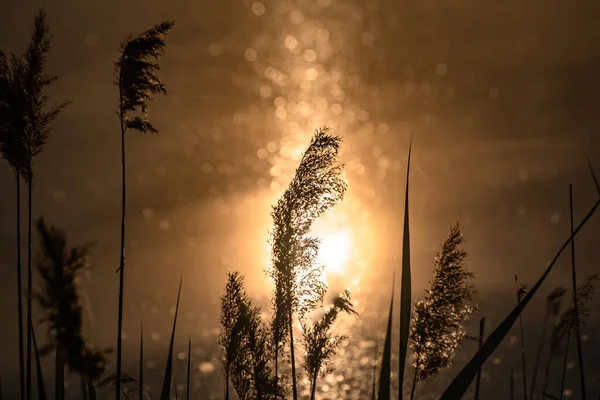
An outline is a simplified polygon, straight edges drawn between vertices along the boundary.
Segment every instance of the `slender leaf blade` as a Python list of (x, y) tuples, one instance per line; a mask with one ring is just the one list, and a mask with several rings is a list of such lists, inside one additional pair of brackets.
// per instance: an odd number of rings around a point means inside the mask
[(562, 253), (567, 247), (571, 241), (594, 214), (600, 204), (600, 198), (590, 210), (582, 221), (567, 240), (562, 246), (550, 264), (539, 279), (525, 295), (519, 303), (497, 327), (490, 335), (483, 345), (446, 389), (439, 400), (450, 400), (462, 398), (482, 365), (501, 343), (519, 317), (521, 313), (536, 293), (551, 271)]
[(169, 350), (162, 389), (161, 393), (160, 400), (170, 400), (170, 391), (172, 376), (172, 360), (175, 335), (179, 303), (180, 302), (180, 298), (182, 282), (182, 278), (181, 277), (179, 286), (177, 299), (175, 311), (173, 327), (170, 342)]
[(586, 160), (596, 188), (599, 195), (600, 195), (600, 184), (597, 178), (595, 173), (590, 159), (586, 156)]
[(398, 399), (402, 400), (405, 367), (407, 355), (411, 314), (412, 299), (411, 294), (411, 276), (410, 253), (409, 205), (409, 184), (410, 164), (412, 148), (412, 137), (409, 146), (407, 168), (406, 178), (405, 199), (403, 234), (402, 261), (401, 290), (400, 317), (400, 349), (398, 381)]
[[(483, 317), (480, 321), (479, 335), (478, 348), (480, 349), (482, 346), (484, 341), (485, 321), (485, 317)], [(475, 400), (479, 400), (481, 381), (481, 372), (482, 366), (480, 366), (477, 373), (476, 379), (475, 396), (474, 395)]]
[(391, 363), (391, 346), (392, 330), (393, 310), (395, 286), (395, 270), (393, 276), (392, 293), (386, 333), (384, 344), (384, 348), (380, 373), (379, 386), (377, 400), (389, 400), (390, 398)]

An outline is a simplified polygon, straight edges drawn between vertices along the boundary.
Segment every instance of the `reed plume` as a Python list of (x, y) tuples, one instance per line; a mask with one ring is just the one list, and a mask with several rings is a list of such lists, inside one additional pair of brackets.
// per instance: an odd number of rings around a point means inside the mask
[(451, 365), (457, 351), (466, 335), (465, 323), (478, 309), (477, 304), (471, 304), (475, 291), (469, 281), (474, 278), (474, 274), (464, 268), (464, 263), (467, 253), (461, 248), (463, 238), (458, 224), (454, 224), (434, 261), (434, 277), (430, 284), (430, 289), (426, 291), (424, 300), (417, 301), (414, 308), (413, 321), (410, 333), (411, 347), (413, 354), (414, 377), (411, 393), (413, 399), (416, 386), (418, 380), (427, 380), (437, 375), (440, 370)]
[(350, 292), (346, 290), (334, 300), (332, 305), (316, 323), (312, 324), (305, 322), (302, 323), (303, 339), (305, 351), (304, 358), (304, 367), (309, 377), (311, 393), (311, 400), (315, 399), (317, 379), (319, 375), (327, 364), (336, 354), (339, 346), (348, 337), (344, 335), (336, 335), (332, 333), (332, 327), (338, 317), (342, 313), (353, 314), (357, 314), (352, 304), (351, 299)]
[[(42, 322), (47, 324), (47, 332), (48, 342), (40, 350), (40, 355), (48, 355), (52, 349), (56, 351), (58, 374), (62, 368), (63, 362), (68, 366), (71, 372), (79, 374), (83, 381), (93, 382), (99, 379), (106, 369), (106, 355), (110, 350), (97, 350), (87, 344), (82, 333), (82, 309), (77, 284), (77, 274), (88, 265), (91, 244), (68, 249), (65, 234), (54, 227), (48, 228), (41, 217), (37, 224), (41, 247), (40, 258), (36, 268), (42, 280), (41, 288), (34, 295), (43, 311), (43, 317)], [(57, 388), (57, 393), (62, 393), (61, 388)]]
[(122, 177), (120, 262), (118, 270), (119, 274), (119, 294), (117, 348), (117, 367), (115, 388), (116, 392), (116, 400), (120, 400), (121, 390), (122, 362), (123, 299), (124, 295), (125, 243), (126, 178), (125, 133), (129, 129), (143, 133), (159, 133), (147, 118), (148, 103), (158, 94), (166, 94), (167, 90), (165, 85), (155, 73), (160, 70), (160, 66), (154, 61), (159, 59), (165, 49), (164, 35), (170, 31), (175, 23), (169, 21), (165, 21), (140, 34), (123, 42), (120, 47), (120, 55), (114, 66), (119, 77), (115, 83), (118, 87), (119, 93), (119, 105), (118, 112), (120, 120), (121, 138), (121, 155)]
[(293, 329), (294, 314), (302, 317), (321, 303), (326, 291), (325, 285), (321, 279), (323, 267), (316, 262), (320, 243), (318, 239), (309, 236), (312, 225), (317, 218), (343, 199), (347, 187), (341, 176), (343, 166), (338, 160), (340, 137), (329, 134), (327, 127), (316, 131), (296, 170), (292, 181), (271, 212), (274, 224), (270, 239), (272, 250), (272, 265), (268, 270), (268, 274), (274, 281), (272, 334), (273, 338), (276, 380), (278, 377), (278, 362), (281, 347), (288, 341), (290, 349), (293, 400), (297, 400), (297, 392)]

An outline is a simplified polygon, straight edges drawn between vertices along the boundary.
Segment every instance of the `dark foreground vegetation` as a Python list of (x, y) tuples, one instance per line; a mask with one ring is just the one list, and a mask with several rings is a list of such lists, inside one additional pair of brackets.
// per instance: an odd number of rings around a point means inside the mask
[[(151, 398), (144, 388), (143, 331), (140, 335), (139, 369), (135, 378), (123, 371), (122, 342), (123, 304), (125, 289), (126, 133), (159, 133), (146, 116), (148, 107), (154, 96), (168, 93), (160, 78), (158, 60), (165, 48), (165, 37), (175, 24), (166, 21), (121, 43), (120, 56), (115, 63), (122, 156), (122, 202), (119, 277), (115, 372), (107, 374), (107, 357), (113, 350), (90, 347), (82, 333), (82, 312), (76, 280), (78, 272), (85, 266), (93, 245), (68, 247), (65, 234), (39, 218), (35, 224), (40, 242), (40, 257), (34, 266), (32, 252), (34, 203), (34, 163), (50, 136), (52, 124), (69, 102), (52, 103), (45, 91), (56, 78), (46, 73), (46, 57), (51, 48), (51, 37), (43, 11), (36, 16), (30, 42), (23, 55), (0, 54), (0, 151), (14, 173), (17, 213), (15, 222), (18, 320), (13, 323), (18, 333), (18, 366), (20, 399), (64, 399), (65, 370), (80, 376), (82, 399), (97, 399), (97, 388), (114, 387), (114, 398)], [(395, 309), (394, 287), (391, 294), (386, 334), (376, 380), (374, 376), (372, 399), (390, 399), (394, 379), (398, 384), (398, 398), (415, 397), (416, 386), (432, 379), (455, 361), (455, 356), (465, 340), (477, 340), (479, 349), (440, 396), (441, 400), (459, 399), (471, 389), (476, 399), (487, 397), (480, 393), (481, 367), (517, 323), (521, 341), (523, 387), (515, 388), (511, 374), (511, 388), (525, 399), (563, 399), (569, 343), (576, 343), (579, 380), (577, 399), (596, 398), (597, 394), (588, 392), (583, 359), (585, 355), (580, 331), (588, 314), (597, 275), (577, 278), (574, 238), (594, 214), (600, 202), (600, 187), (590, 166), (599, 197), (580, 224), (573, 221), (571, 194), (571, 233), (541, 277), (529, 287), (516, 279), (516, 306), (496, 328), (485, 330), (485, 318), (481, 318), (479, 335), (467, 335), (466, 322), (480, 311), (475, 301), (474, 274), (466, 269), (462, 235), (458, 224), (453, 225), (435, 257), (430, 288), (413, 304), (411, 286), (409, 201), (410, 151), (409, 146), (400, 271), (400, 309)], [(339, 154), (341, 139), (323, 128), (316, 131), (287, 189), (272, 208), (271, 263), (265, 274), (274, 283), (269, 320), (263, 320), (261, 308), (255, 306), (245, 290), (243, 277), (237, 272), (228, 272), (220, 312), (223, 372), (225, 380), (224, 398), (228, 400), (235, 393), (241, 399), (298, 399), (298, 379), (304, 373), (310, 383), (310, 400), (316, 397), (320, 378), (348, 334), (336, 332), (335, 323), (341, 315), (357, 318), (349, 290), (335, 294), (332, 304), (323, 304), (328, 289), (322, 278), (325, 266), (318, 263), (320, 239), (311, 235), (312, 223), (342, 200), (346, 191)], [(571, 255), (572, 278), (569, 287), (558, 287), (547, 294), (546, 309), (541, 318), (541, 340), (537, 346), (525, 346), (521, 315), (567, 247)], [(160, 399), (171, 399), (174, 341), (181, 290), (180, 283)], [(21, 256), (21, 182), (28, 188), (26, 268)], [(39, 358), (49, 356), (54, 357), (53, 397), (46, 386)], [(42, 312), (46, 332), (43, 344), (31, 318), (34, 299)], [(561, 392), (548, 394), (549, 375), (553, 366), (561, 369)], [(392, 377), (392, 339), (399, 339), (398, 376)], [(190, 399), (190, 341), (188, 349), (187, 395)], [(34, 267), (42, 283), (38, 290), (32, 287)], [(551, 355), (543, 366), (541, 355), (546, 346)], [(391, 329), (396, 318), (400, 326), (399, 336)], [(533, 374), (527, 366), (527, 360), (534, 360)]]

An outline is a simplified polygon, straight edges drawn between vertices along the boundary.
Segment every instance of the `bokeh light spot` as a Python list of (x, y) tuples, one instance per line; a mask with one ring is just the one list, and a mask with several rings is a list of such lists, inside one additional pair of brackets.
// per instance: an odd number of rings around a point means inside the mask
[(216, 43), (211, 43), (209, 46), (208, 51), (210, 55), (215, 56), (219, 56), (222, 52), (222, 47), (220, 44)]
[(266, 11), (266, 7), (265, 6), (262, 2), (258, 1), (259, 2), (255, 2), (252, 6), (252, 11), (256, 16), (260, 16), (264, 15)]
[(435, 72), (436, 70), (436, 74), (440, 76), (445, 76), (447, 73), (447, 69), (448, 71), (446, 64), (442, 63), (439, 63), (436, 67)]
[(252, 48), (248, 48), (245, 52), (244, 57), (245, 55), (246, 60), (250, 61), (251, 62), (255, 61), (257, 58), (258, 54), (256, 50)]
[(307, 49), (304, 53), (303, 55), (304, 59), (308, 62), (312, 62), (316, 61), (317, 57), (317, 53), (312, 49)]

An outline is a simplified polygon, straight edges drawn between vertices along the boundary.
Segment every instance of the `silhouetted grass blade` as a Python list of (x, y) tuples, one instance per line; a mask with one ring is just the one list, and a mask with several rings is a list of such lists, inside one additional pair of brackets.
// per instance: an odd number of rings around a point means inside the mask
[(177, 320), (178, 310), (180, 299), (182, 281), (181, 277), (179, 286), (177, 299), (175, 311), (173, 327), (170, 341), (169, 350), (165, 372), (165, 374), (162, 388), (160, 400), (170, 400), (170, 391), (172, 375), (172, 359), (176, 326)]
[(380, 373), (379, 386), (377, 400), (390, 400), (390, 388), (391, 366), (391, 345), (392, 331), (393, 309), (395, 286), (395, 270), (393, 276), (392, 292), (386, 335), (384, 343), (384, 348)]
[(591, 162), (589, 158), (586, 155), (586, 160), (591, 174), (595, 184), (595, 186), (597, 190), (599, 195), (600, 195), (600, 184), (597, 178), (595, 173)]
[(400, 320), (400, 349), (398, 381), (398, 400), (402, 399), (405, 366), (408, 346), (412, 299), (411, 296), (411, 277), (410, 254), (410, 240), (409, 217), (409, 181), (410, 165), (412, 145), (412, 137), (409, 146), (407, 166), (405, 196), (404, 222), (403, 233), (402, 264), (401, 287)]
[(462, 397), (475, 377), (479, 369), (488, 358), (500, 344), (529, 302), (536, 293), (556, 263), (559, 257), (566, 248), (581, 229), (589, 220), (600, 204), (600, 200), (598, 200), (572, 234), (562, 246), (550, 264), (536, 283), (524, 296), (522, 300), (509, 314), (491, 334), (483, 345), (447, 388), (440, 398), (440, 400), (454, 400)]
[[(483, 344), (484, 337), (485, 323), (485, 317), (484, 317), (480, 319), (479, 338), (478, 347), (480, 350)], [(481, 381), (481, 365), (478, 370), (476, 379), (475, 396), (475, 400), (479, 400), (480, 389)]]
[(31, 331), (34, 350), (34, 354), (36, 363), (36, 368), (38, 388), (38, 396), (39, 400), (47, 400), (47, 395), (43, 375), (37, 343), (33, 326)]
[[(527, 381), (526, 376), (527, 372), (526, 363), (525, 342), (524, 335), (524, 329), (522, 320), (522, 316), (519, 316), (519, 324), (521, 351), (521, 358), (523, 378), (523, 396), (525, 400), (527, 400)], [(526, 285), (519, 282), (517, 274), (515, 274), (514, 277), (516, 285), (517, 293), (517, 303), (519, 303), (527, 289)]]

